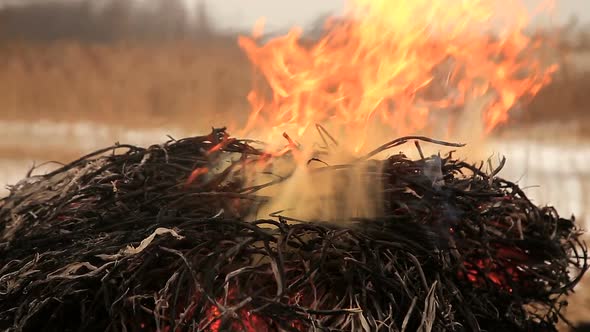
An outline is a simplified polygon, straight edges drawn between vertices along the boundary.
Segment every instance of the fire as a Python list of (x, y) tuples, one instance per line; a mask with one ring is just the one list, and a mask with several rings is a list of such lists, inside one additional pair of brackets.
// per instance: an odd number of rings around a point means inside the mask
[[(262, 23), (255, 25), (253, 37), (239, 37), (239, 44), (251, 61), (256, 71), (254, 86), (248, 96), (251, 108), (248, 120), (239, 136), (257, 138), (280, 146), (266, 145), (263, 157), (252, 166), (244, 160), (243, 167), (257, 168), (246, 176), (250, 187), (258, 187), (277, 178), (289, 179), (279, 185), (261, 189), (258, 193), (273, 199), (256, 214), (265, 215), (278, 211), (297, 211), (291, 217), (298, 219), (330, 221), (373, 217), (381, 213), (371, 197), (379, 197), (379, 184), (368, 182), (365, 175), (369, 165), (357, 162), (364, 149), (397, 136), (419, 134), (451, 140), (468, 139), (472, 147), (480, 148), (481, 137), (509, 119), (510, 112), (547, 85), (557, 68), (542, 59), (541, 44), (524, 33), (530, 18), (525, 7), (508, 0), (350, 0), (343, 18), (327, 20), (323, 35), (314, 40), (306, 40), (301, 29), (295, 28), (285, 35), (261, 43)], [(309, 171), (309, 160), (320, 160), (323, 165), (355, 164), (355, 167), (326, 175)], [(211, 157), (234, 141), (228, 136), (216, 140), (207, 155)], [(330, 144), (327, 140), (316, 151), (318, 136), (313, 134), (320, 127), (333, 134)], [(211, 174), (209, 168), (196, 170), (187, 181), (187, 185)], [(278, 157), (289, 156), (280, 166)], [(441, 128), (447, 131), (446, 137), (441, 137)]]
[[(344, 131), (346, 135), (355, 137), (355, 150), (359, 150), (364, 144), (372, 123), (378, 122), (400, 136), (441, 125), (432, 119), (437, 114), (463, 108), (469, 101), (485, 96), (493, 96), (481, 112), (481, 123), (487, 133), (508, 120), (509, 112), (523, 99), (534, 95), (549, 82), (556, 66), (545, 66), (535, 53), (540, 45), (523, 33), (529, 19), (526, 9), (511, 1), (489, 0), (465, 0), (459, 1), (433, 0), (350, 0), (343, 20), (331, 20), (326, 23), (325, 34), (318, 40), (308, 44), (302, 38), (302, 29), (294, 28), (287, 35), (273, 39), (260, 46), (257, 39), (262, 27), (257, 25), (254, 37), (240, 37), (239, 43), (268, 86), (256, 84), (248, 96), (252, 109), (245, 131), (272, 129), (272, 138), (286, 131), (300, 138), (315, 124), (329, 124)], [(498, 8), (505, 12), (508, 7), (514, 16), (503, 22), (508, 27), (495, 38), (489, 33), (495, 21), (501, 19)]]

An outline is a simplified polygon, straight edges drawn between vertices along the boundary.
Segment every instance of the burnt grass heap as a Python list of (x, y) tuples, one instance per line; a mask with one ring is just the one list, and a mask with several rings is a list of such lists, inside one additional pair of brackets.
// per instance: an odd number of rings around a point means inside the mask
[[(12, 187), (9, 195), (0, 201), (0, 330), (12, 331), (555, 331), (568, 295), (586, 270), (586, 245), (579, 240), (581, 233), (572, 219), (560, 218), (553, 208), (535, 206), (517, 185), (497, 176), (499, 169), (489, 172), (448, 155), (411, 159), (399, 152), (384, 160), (370, 160), (382, 182), (384, 216), (372, 220), (354, 219), (343, 224), (294, 220), (278, 213), (253, 222), (245, 220), (247, 214), (269, 199), (259, 193), (260, 186), (247, 188), (239, 174), (240, 166), (266, 157), (251, 141), (228, 139), (224, 129), (215, 129), (210, 135), (170, 141), (147, 148), (119, 144), (85, 156), (46, 175), (29, 177)], [(190, 175), (229, 154), (241, 154), (241, 158), (219, 173), (188, 182)], [(381, 147), (376, 152), (413, 142), (423, 141), (449, 145), (422, 137), (402, 137)], [(442, 177), (435, 180), (425, 171), (438, 164)], [(319, 171), (338, 172), (342, 165), (317, 167)]]

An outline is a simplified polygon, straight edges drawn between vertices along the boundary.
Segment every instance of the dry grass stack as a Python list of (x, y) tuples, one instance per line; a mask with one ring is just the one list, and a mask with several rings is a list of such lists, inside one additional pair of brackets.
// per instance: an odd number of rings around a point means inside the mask
[[(238, 168), (245, 162), (264, 158), (264, 153), (249, 141), (231, 140), (213, 155), (208, 153), (226, 136), (221, 128), (206, 136), (175, 140), (145, 148), (121, 144), (97, 151), (48, 174), (23, 179), (0, 204), (0, 328), (9, 331), (478, 331), (553, 331), (567, 296), (586, 270), (586, 252), (574, 220), (561, 218), (553, 208), (535, 206), (517, 185), (496, 176), (499, 169), (489, 173), (449, 155), (411, 159), (400, 153), (383, 160), (370, 160), (384, 184), (383, 204), (387, 215), (373, 220), (347, 220), (346, 226), (318, 221), (296, 221), (280, 215), (248, 223), (244, 217), (267, 200), (256, 191), (260, 187), (246, 188)], [(212, 158), (221, 158), (232, 153), (241, 153), (242, 159), (222, 172), (187, 186), (187, 180), (195, 169), (211, 166)], [(383, 145), (382, 150), (427, 138), (408, 136)], [(434, 182), (426, 170), (440, 164), (441, 177)], [(339, 167), (325, 167), (320, 170), (337, 173)]]

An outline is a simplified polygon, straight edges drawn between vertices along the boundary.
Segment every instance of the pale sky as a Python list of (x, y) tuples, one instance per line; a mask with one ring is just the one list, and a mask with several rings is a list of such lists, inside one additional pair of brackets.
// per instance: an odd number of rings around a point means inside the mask
[[(321, 14), (341, 11), (344, 6), (345, 0), (184, 0), (188, 3), (196, 3), (200, 1), (205, 1), (221, 25), (234, 27), (247, 28), (253, 26), (257, 19), (265, 16), (268, 28), (283, 28), (295, 25), (302, 26), (312, 22)], [(577, 15), (581, 22), (590, 22), (590, 0), (555, 0), (557, 6), (556, 17), (560, 22), (564, 22), (573, 14)], [(538, 0), (524, 0), (527, 6), (534, 8), (544, 1)]]
[(229, 26), (249, 29), (261, 17), (265, 17), (267, 26), (272, 29), (275, 28), (284, 28), (294, 26), (304, 26), (315, 21), (321, 14), (330, 14), (341, 11), (344, 6), (345, 0), (184, 0), (189, 2), (205, 1), (209, 6), (211, 13), (217, 18), (216, 22), (225, 26)]

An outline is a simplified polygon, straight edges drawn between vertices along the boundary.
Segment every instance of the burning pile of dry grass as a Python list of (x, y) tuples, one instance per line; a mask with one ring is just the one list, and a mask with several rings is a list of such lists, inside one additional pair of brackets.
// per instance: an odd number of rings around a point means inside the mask
[[(22, 180), (0, 204), (0, 329), (11, 331), (274, 331), (498, 331), (552, 331), (560, 318), (563, 296), (570, 292), (586, 268), (586, 251), (573, 220), (560, 218), (552, 208), (540, 208), (531, 203), (517, 185), (475, 167), (449, 156), (410, 159), (400, 153), (372, 164), (382, 181), (385, 216), (371, 220), (348, 220), (345, 226), (329, 223), (296, 221), (279, 215), (248, 223), (244, 216), (268, 200), (256, 192), (260, 187), (245, 188), (238, 166), (266, 156), (247, 141), (225, 140), (224, 130), (214, 130), (211, 135), (171, 141), (145, 149), (124, 144), (110, 147), (84, 157), (49, 174)], [(242, 158), (222, 172), (186, 185), (191, 174), (230, 153), (240, 153)], [(382, 150), (424, 137), (407, 137), (382, 146)], [(341, 167), (324, 167), (323, 171), (337, 172)], [(427, 174), (433, 167), (440, 177)]]

